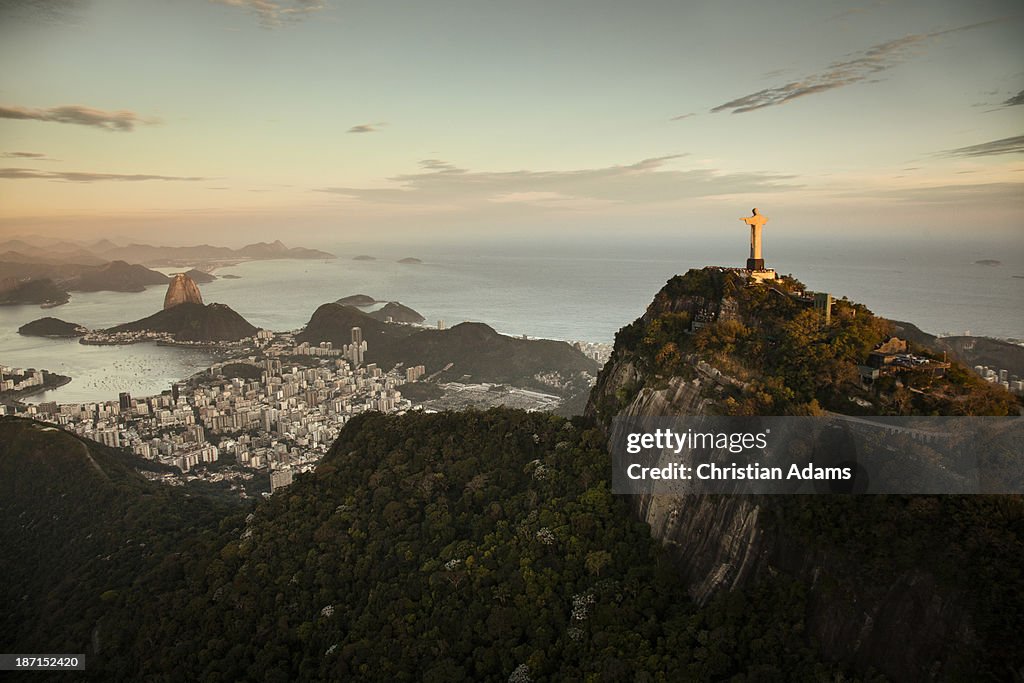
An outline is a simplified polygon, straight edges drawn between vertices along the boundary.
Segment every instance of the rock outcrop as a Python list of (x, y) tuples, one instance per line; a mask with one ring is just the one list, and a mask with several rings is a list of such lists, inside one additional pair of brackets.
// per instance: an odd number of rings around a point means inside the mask
[[(990, 501), (931, 497), (701, 495), (639, 495), (632, 498), (633, 511), (674, 556), (678, 574), (697, 604), (706, 604), (722, 591), (751, 590), (767, 581), (789, 581), (805, 589), (807, 636), (827, 658), (847, 662), (861, 671), (878, 670), (898, 681), (956, 680), (974, 662), (992, 660), (1006, 646), (1000, 630), (986, 627), (998, 611), (1010, 609), (978, 597), (973, 584), (984, 566), (1004, 561), (995, 547), (949, 562), (950, 538), (973, 533), (958, 527), (962, 520), (988, 518)], [(742, 350), (742, 331), (756, 330), (769, 340), (768, 357), (775, 371), (783, 361), (775, 348), (784, 342), (777, 330), (803, 314), (792, 302), (799, 283), (792, 282), (791, 292), (762, 287), (750, 289), (726, 272), (707, 269), (671, 279), (640, 318), (618, 332), (614, 353), (600, 374), (587, 407), (587, 414), (607, 427), (615, 416), (725, 415), (738, 405), (748, 408), (759, 404), (744, 401), (766, 377)], [(918, 515), (914, 511), (947, 509), (965, 512)], [(857, 324), (864, 324), (871, 311), (857, 308)], [(778, 412), (762, 407), (762, 414), (787, 414), (777, 403)], [(938, 411), (955, 414), (952, 400)], [(839, 397), (848, 387), (838, 384), (834, 390)], [(900, 518), (901, 532), (888, 526)], [(833, 363), (853, 363), (849, 359), (836, 357)]]
[(163, 309), (167, 310), (175, 306), (185, 303), (203, 304), (203, 299), (197, 284), (188, 274), (184, 273), (175, 274), (168, 287), (165, 297)]

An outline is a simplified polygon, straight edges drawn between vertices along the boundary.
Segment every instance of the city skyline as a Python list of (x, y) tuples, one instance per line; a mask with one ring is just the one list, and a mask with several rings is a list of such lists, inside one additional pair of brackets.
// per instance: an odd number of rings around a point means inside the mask
[(127, 234), (142, 242), (208, 241), (235, 244), (285, 233), (299, 240), (346, 239), (372, 228), (380, 238), (545, 234), (555, 225), (566, 233), (611, 234), (625, 226), (654, 233), (704, 228), (712, 221), (734, 221), (736, 207), (769, 206), (774, 230), (801, 232), (821, 230), (876, 232), (929, 229), (950, 236), (968, 227), (983, 236), (1013, 237), (1022, 216), (1024, 53), (1017, 40), (1024, 16), (1013, 3), (796, 3), (779, 10), (752, 3), (618, 6), (583, 3), (498, 5), (308, 2), (237, 0), (181, 3), (69, 2), (0, 4), (0, 58), (15, 66), (0, 83), (0, 237), (30, 234), (85, 238)]

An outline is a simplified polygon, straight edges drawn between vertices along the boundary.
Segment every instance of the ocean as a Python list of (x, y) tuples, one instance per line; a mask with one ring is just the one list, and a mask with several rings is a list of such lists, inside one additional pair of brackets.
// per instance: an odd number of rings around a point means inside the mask
[[(737, 252), (735, 234), (702, 241), (634, 238), (602, 241), (537, 240), (375, 245), (355, 242), (316, 245), (340, 256), (330, 261), (255, 261), (222, 268), (215, 274), (240, 276), (200, 285), (205, 301), (227, 304), (257, 326), (280, 331), (302, 328), (318, 305), (360, 292), (381, 300), (398, 300), (423, 314), (431, 325), (443, 319), (449, 327), (467, 320), (485, 322), (504, 334), (610, 343), (618, 329), (638, 317), (670, 276), (704, 265), (742, 265), (746, 254)], [(765, 243), (767, 262), (780, 273), (792, 273), (811, 289), (862, 302), (879, 315), (912, 322), (930, 333), (1024, 338), (1024, 277), (1024, 252), (1019, 239), (1005, 244), (932, 243), (922, 239), (877, 244), (821, 238), (789, 238), (778, 236)], [(95, 329), (144, 317), (160, 309), (165, 288), (153, 286), (141, 293), (73, 293), (70, 303), (50, 310), (31, 306), (0, 307), (0, 365), (43, 368), (73, 377), (71, 384), (30, 397), (31, 401), (81, 402), (114, 399), (121, 390), (140, 395), (159, 393), (172, 383), (210, 365), (209, 353), (145, 344), (117, 347), (83, 346), (75, 340), (53, 340), (19, 336), (16, 327), (47, 314)], [(421, 264), (398, 264), (405, 257), (420, 258)], [(374, 261), (354, 261), (356, 254), (374, 255)], [(978, 265), (982, 259), (999, 259), (1000, 265)]]

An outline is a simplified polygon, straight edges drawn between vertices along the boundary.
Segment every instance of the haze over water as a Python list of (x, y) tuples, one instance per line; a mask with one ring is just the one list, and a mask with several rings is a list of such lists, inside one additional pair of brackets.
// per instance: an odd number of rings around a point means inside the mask
[[(504, 334), (610, 343), (619, 328), (637, 318), (669, 277), (693, 267), (740, 264), (744, 255), (741, 225), (735, 232), (704, 239), (653, 240), (640, 237), (609, 242), (536, 241), (406, 245), (319, 244), (339, 257), (330, 261), (254, 261), (223, 268), (217, 275), (236, 274), (242, 279), (221, 279), (201, 286), (205, 302), (226, 303), (255, 325), (280, 331), (301, 328), (320, 304), (360, 292), (384, 300), (398, 300), (420, 312), (432, 326), (441, 318), (450, 326), (469, 320), (485, 322)], [(884, 244), (844, 244), (833, 238), (803, 239), (781, 236), (766, 240), (767, 261), (781, 273), (792, 273), (812, 289), (845, 295), (885, 317), (913, 322), (930, 333), (1024, 338), (1024, 278), (1024, 250), (1017, 244), (928, 245), (923, 239)], [(48, 314), (95, 329), (141, 318), (161, 308), (165, 288), (157, 286), (140, 293), (73, 293), (70, 303), (50, 310), (32, 306), (0, 307), (0, 363), (21, 367), (40, 367), (73, 377), (73, 381), (61, 388), (32, 396), (31, 401), (77, 402), (112, 399), (123, 389), (138, 395), (159, 393), (174, 382), (210, 365), (210, 353), (144, 344), (114, 347), (84, 346), (73, 340), (51, 340), (17, 335), (18, 326)], [(398, 258), (420, 257), (422, 265), (398, 264)], [(999, 259), (1000, 266), (977, 265), (980, 259)], [(376, 261), (353, 261), (357, 254), (375, 255)]]

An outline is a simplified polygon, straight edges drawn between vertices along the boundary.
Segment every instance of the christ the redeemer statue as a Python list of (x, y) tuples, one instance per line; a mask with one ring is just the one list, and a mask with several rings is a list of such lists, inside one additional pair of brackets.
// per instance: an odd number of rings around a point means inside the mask
[(747, 261), (747, 269), (751, 271), (759, 271), (764, 270), (764, 260), (762, 254), (762, 228), (768, 222), (768, 218), (760, 214), (757, 208), (752, 208), (752, 216), (739, 218), (750, 227), (750, 255)]

